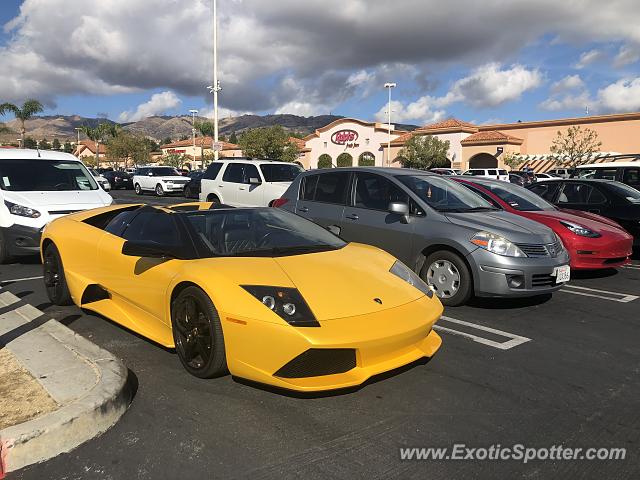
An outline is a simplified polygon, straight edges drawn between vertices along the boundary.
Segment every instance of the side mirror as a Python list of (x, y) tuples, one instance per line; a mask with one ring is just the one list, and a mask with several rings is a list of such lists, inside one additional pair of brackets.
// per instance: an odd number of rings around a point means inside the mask
[(255, 177), (251, 177), (249, 180), (249, 183), (252, 185), (260, 185), (262, 183), (260, 179)]
[(339, 226), (335, 225), (330, 225), (325, 228), (328, 230), (328, 231), (337, 236), (339, 236), (341, 232), (341, 228)]
[(405, 224), (409, 222), (409, 207), (407, 203), (401, 202), (391, 202), (388, 207), (388, 212), (394, 214), (402, 216), (402, 220)]
[(151, 242), (142, 242), (126, 241), (122, 248), (122, 254), (128, 256), (150, 258), (178, 258), (173, 247), (166, 246)]

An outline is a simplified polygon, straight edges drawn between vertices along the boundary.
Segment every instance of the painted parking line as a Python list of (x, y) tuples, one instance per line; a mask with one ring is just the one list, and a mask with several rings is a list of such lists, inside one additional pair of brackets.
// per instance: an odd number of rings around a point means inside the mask
[(36, 276), (32, 277), (27, 277), (23, 278), (13, 279), (4, 280), (0, 281), (0, 285), (7, 284), (9, 284), (19, 282), (29, 281), (42, 279), (45, 277), (41, 276)]
[(638, 299), (640, 296), (630, 294), (590, 288), (567, 284), (558, 292), (567, 293), (584, 296), (599, 298), (606, 300), (622, 303), (628, 303)]
[(636, 270), (640, 270), (640, 265), (632, 264), (630, 265), (626, 265), (622, 267), (626, 269)]
[(504, 342), (500, 342), (477, 335), (457, 330), (444, 326), (440, 323), (433, 326), (433, 329), (439, 331), (461, 336), (471, 339), (476, 342), (501, 350), (507, 350), (532, 340), (526, 337), (513, 334), (481, 325), (456, 319), (446, 316), (442, 316), (440, 322), (446, 322), (454, 324), (462, 325), (469, 328), (493, 334), (495, 336), (501, 336), (510, 339)]

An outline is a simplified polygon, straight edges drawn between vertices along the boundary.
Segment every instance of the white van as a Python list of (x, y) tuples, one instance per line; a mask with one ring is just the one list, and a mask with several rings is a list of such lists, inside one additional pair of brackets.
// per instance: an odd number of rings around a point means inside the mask
[(113, 201), (111, 196), (103, 190), (79, 159), (70, 154), (52, 151), (42, 151), (22, 149), (1, 149), (0, 154), (0, 264), (5, 263), (13, 256), (33, 255), (39, 252), (41, 232), (47, 223), (63, 215), (79, 211), (110, 205)]
[(488, 168), (474, 168), (466, 171), (461, 175), (466, 176), (475, 176), (508, 182), (510, 181), (509, 174), (506, 169)]
[(201, 186), (200, 201), (221, 203), (233, 206), (247, 207), (256, 206), (270, 206), (273, 201), (279, 199), (288, 188), (291, 183), (304, 169), (295, 163), (281, 162), (264, 160), (236, 159), (238, 158), (214, 162), (208, 167), (201, 180)]

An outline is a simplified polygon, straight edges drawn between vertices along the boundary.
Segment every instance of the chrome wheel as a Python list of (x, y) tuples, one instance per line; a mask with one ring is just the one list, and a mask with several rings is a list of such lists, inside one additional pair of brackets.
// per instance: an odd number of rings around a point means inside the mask
[(426, 280), (428, 285), (432, 286), (436, 294), (440, 298), (450, 298), (456, 295), (460, 287), (461, 277), (460, 273), (454, 264), (447, 260), (436, 260), (428, 267), (426, 274)]

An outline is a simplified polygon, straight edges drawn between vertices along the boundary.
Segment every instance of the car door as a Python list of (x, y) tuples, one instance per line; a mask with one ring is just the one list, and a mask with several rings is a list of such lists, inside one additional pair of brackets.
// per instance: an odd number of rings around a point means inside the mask
[(221, 162), (213, 162), (207, 169), (203, 175), (201, 179), (200, 186), (200, 193), (199, 197), (200, 201), (207, 201), (207, 200), (211, 194), (216, 195), (219, 189), (218, 184), (221, 184), (221, 181), (216, 180), (221, 169), (224, 164)]
[(598, 214), (602, 213), (607, 207), (607, 197), (601, 192), (595, 186), (580, 182), (565, 182), (557, 196), (557, 204), (560, 208), (587, 211)]
[(350, 184), (351, 173), (347, 171), (331, 171), (324, 173), (306, 176), (302, 179), (299, 194), (299, 198), (296, 205), (296, 213), (325, 227), (335, 228), (336, 233), (340, 230), (339, 226), (346, 203)]
[(560, 186), (561, 186), (561, 182), (553, 181), (544, 181), (546, 182), (533, 184), (529, 189), (533, 192), (540, 196), (551, 203), (555, 203), (555, 198)]
[(218, 186), (223, 197), (222, 201), (226, 204), (235, 206), (238, 205), (238, 194), (240, 185), (242, 185), (244, 181), (244, 165), (241, 163), (229, 163), (225, 169), (222, 178), (222, 182), (218, 184)]
[(174, 215), (154, 208), (148, 207), (139, 210), (127, 224), (123, 225), (123, 231), (118, 235), (106, 232), (98, 244), (98, 259), (100, 275), (99, 282), (111, 295), (112, 300), (126, 313), (130, 320), (143, 330), (151, 329), (158, 324), (169, 324), (170, 320), (164, 316), (167, 309), (165, 294), (168, 286), (176, 271), (176, 263), (180, 260), (161, 258), (146, 258), (127, 256), (121, 253), (125, 241), (153, 241), (163, 245), (178, 245), (182, 241)]
[[(264, 206), (264, 197), (265, 185), (256, 165), (250, 164), (244, 164), (243, 176), (242, 183), (238, 185), (237, 198), (237, 205), (247, 207)], [(250, 179), (257, 179), (262, 183), (258, 184), (252, 184)]]
[(355, 172), (353, 186), (353, 194), (345, 209), (340, 223), (341, 235), (345, 240), (373, 245), (385, 250), (406, 263), (410, 264), (414, 241), (414, 228), (415, 222), (407, 221), (403, 215), (389, 212), (389, 204), (396, 201), (410, 205), (410, 195), (402, 188), (386, 177), (377, 174), (366, 172)]
[(640, 190), (640, 168), (636, 167), (624, 167), (622, 175), (622, 183), (624, 183), (635, 189)]

